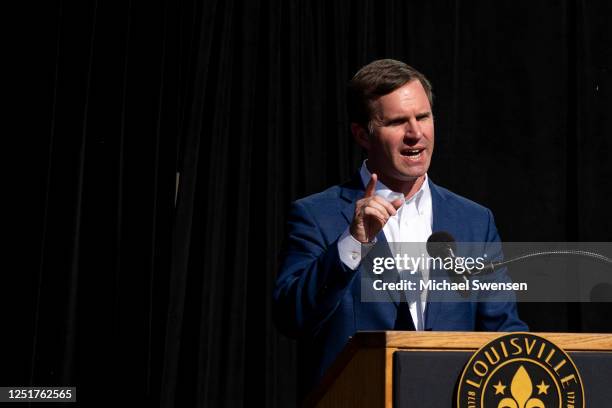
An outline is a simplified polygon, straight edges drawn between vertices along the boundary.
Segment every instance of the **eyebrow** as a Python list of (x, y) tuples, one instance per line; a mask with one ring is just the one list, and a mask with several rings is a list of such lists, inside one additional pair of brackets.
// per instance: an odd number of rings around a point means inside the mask
[[(397, 116), (392, 116), (387, 118), (383, 118), (383, 122), (386, 123), (390, 123), (402, 120), (408, 120), (409, 118), (410, 117), (404, 115), (401, 115)], [(433, 116), (431, 111), (425, 111), (414, 116), (417, 118), (425, 118)]]

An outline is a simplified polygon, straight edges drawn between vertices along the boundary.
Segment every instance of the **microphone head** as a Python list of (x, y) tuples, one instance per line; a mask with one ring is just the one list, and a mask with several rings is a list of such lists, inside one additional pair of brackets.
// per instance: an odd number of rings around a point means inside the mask
[(433, 258), (444, 258), (450, 256), (454, 253), (456, 253), (456, 242), (453, 236), (449, 233), (445, 231), (439, 231), (435, 232), (428, 238), (426, 246), (429, 256)]
[(604, 282), (603, 283), (599, 283), (592, 288), (590, 292), (590, 302), (608, 302), (612, 301), (612, 285), (608, 283)]

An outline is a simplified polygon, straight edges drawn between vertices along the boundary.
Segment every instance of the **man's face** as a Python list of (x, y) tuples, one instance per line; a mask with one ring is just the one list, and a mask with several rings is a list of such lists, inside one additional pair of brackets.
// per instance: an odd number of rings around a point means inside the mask
[(372, 170), (378, 171), (383, 178), (395, 183), (409, 182), (425, 175), (429, 168), (434, 146), (434, 125), (431, 107), (425, 91), (419, 80), (413, 80), (392, 92), (377, 99), (373, 105), (372, 132), (367, 136), (367, 140), (364, 146), (368, 152), (368, 167)]

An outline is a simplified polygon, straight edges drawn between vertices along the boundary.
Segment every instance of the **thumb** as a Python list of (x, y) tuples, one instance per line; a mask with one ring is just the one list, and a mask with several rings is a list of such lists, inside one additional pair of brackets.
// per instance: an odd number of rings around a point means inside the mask
[(391, 202), (392, 205), (396, 210), (400, 208), (404, 204), (404, 200), (398, 198), (398, 199), (395, 200)]

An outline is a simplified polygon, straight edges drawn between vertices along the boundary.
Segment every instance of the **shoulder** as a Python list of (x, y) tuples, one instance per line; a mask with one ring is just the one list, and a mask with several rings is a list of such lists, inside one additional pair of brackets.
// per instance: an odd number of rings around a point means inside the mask
[(295, 205), (308, 208), (308, 209), (328, 206), (330, 203), (337, 202), (341, 197), (341, 192), (342, 188), (341, 185), (335, 185), (323, 191), (313, 194), (307, 196), (299, 199), (294, 202)]
[(351, 182), (333, 186), (325, 190), (305, 197), (297, 200), (292, 203), (289, 215), (289, 223), (296, 222), (298, 226), (304, 223), (316, 226), (320, 230), (330, 234), (330, 239), (334, 239), (336, 235), (340, 235), (347, 225), (354, 211), (354, 202), (359, 196), (363, 194), (362, 187), (358, 186)]
[(322, 211), (336, 211), (343, 208), (347, 205), (353, 204), (357, 199), (363, 195), (364, 189), (358, 176), (354, 176), (344, 183), (332, 186), (320, 192), (304, 197), (293, 202), (293, 207), (303, 208), (316, 213)]
[(451, 206), (456, 210), (462, 213), (478, 216), (488, 217), (492, 214), (490, 209), (480, 204), (445, 188), (430, 182), (430, 186), (432, 190), (432, 195), (436, 193), (444, 200), (445, 204)]
[(320, 228), (324, 229), (331, 224), (335, 224), (345, 206), (351, 204), (342, 198), (343, 194), (341, 185), (335, 185), (323, 191), (298, 199), (292, 203), (290, 214), (299, 218), (309, 219), (318, 224)]

